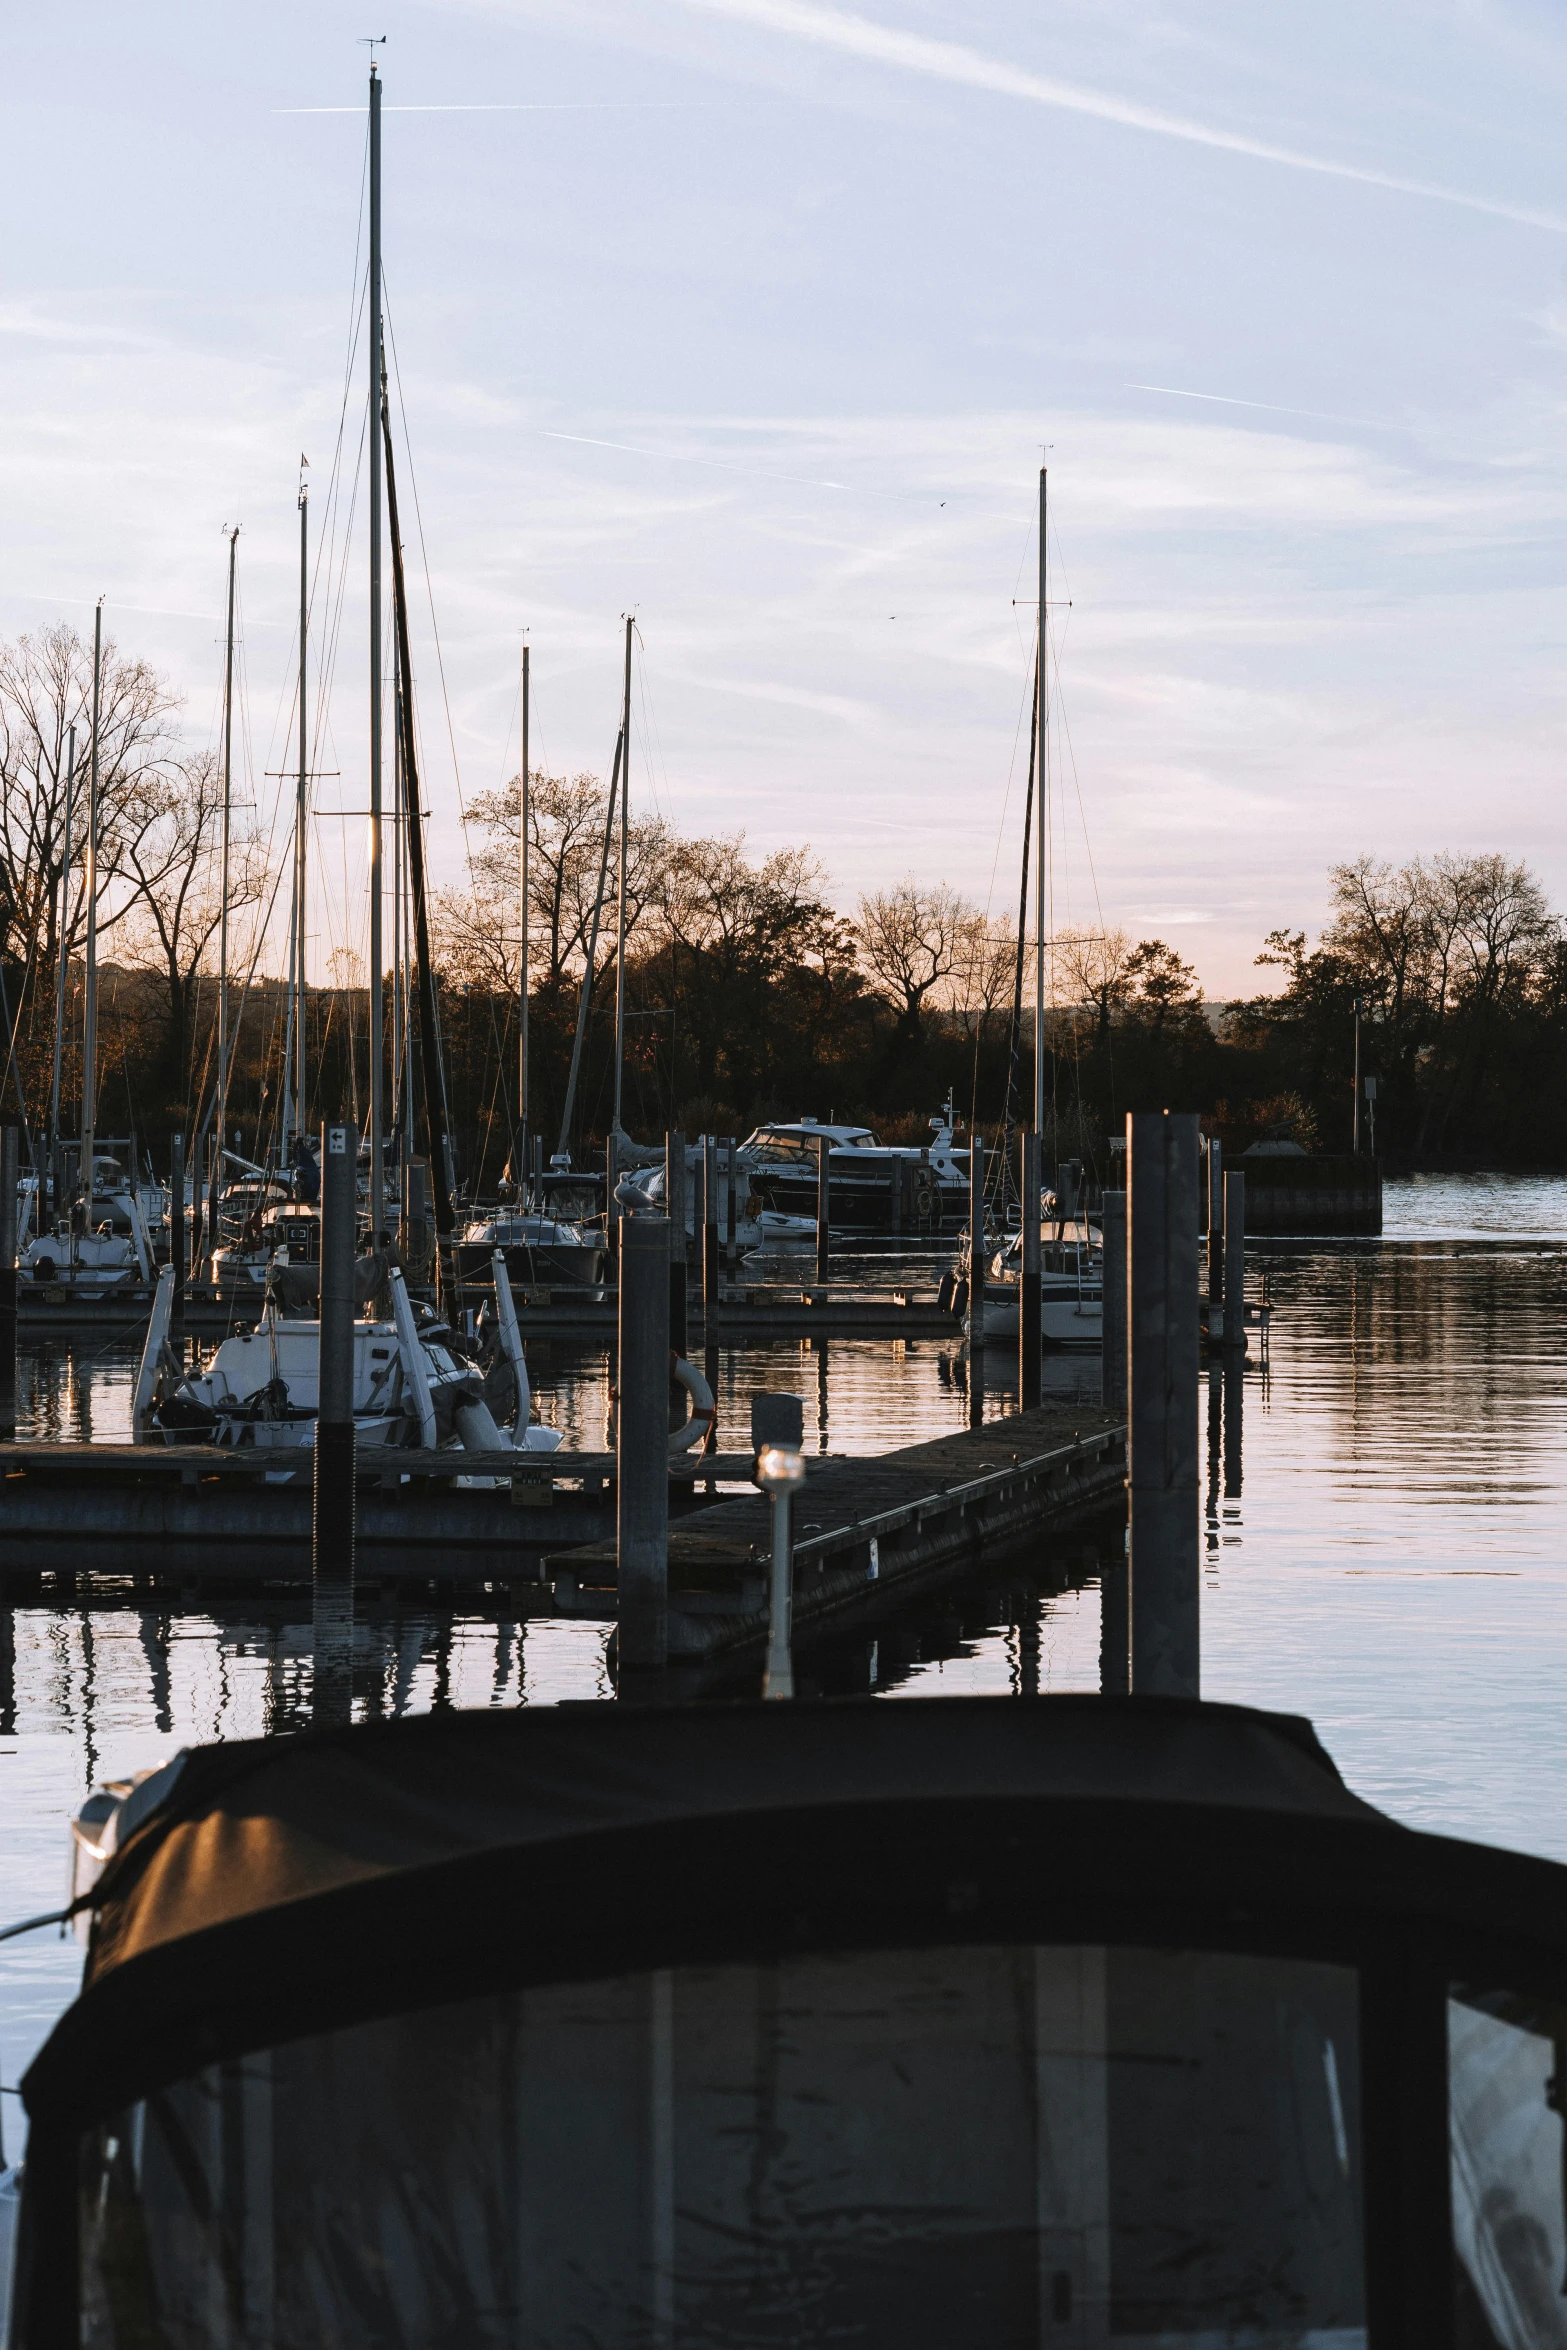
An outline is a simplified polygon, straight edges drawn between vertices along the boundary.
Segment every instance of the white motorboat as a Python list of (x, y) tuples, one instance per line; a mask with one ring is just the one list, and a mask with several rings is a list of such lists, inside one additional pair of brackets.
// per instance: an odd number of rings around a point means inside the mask
[(882, 1145), (871, 1128), (809, 1121), (759, 1125), (740, 1147), (738, 1158), (749, 1174), (753, 1196), (773, 1210), (799, 1217), (814, 1216), (818, 1195), (820, 1155), (824, 1142), (828, 1151), (832, 1225), (835, 1231), (916, 1234), (960, 1227), (968, 1212), (969, 1151), (956, 1149), (951, 1101), (944, 1112), (930, 1118), (931, 1141), (925, 1146)]
[[(740, 1255), (815, 1246), (816, 1217), (785, 1213), (764, 1204), (767, 1195), (752, 1187), (748, 1171), (738, 1154), (735, 1169), (735, 1248)], [(665, 1169), (661, 1163), (629, 1173), (624, 1180), (635, 1185), (653, 1207), (663, 1208), (666, 1198)], [(700, 1146), (688, 1148), (685, 1223), (690, 1243), (698, 1242), (696, 1171), (701, 1163)], [(720, 1215), (721, 1230), (727, 1236), (727, 1201)]]

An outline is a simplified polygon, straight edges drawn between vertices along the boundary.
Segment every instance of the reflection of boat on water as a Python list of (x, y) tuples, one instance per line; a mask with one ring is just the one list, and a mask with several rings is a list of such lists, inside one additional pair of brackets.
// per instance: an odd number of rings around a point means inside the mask
[(601, 1286), (605, 1280), (608, 1257), (602, 1233), (585, 1230), (576, 1223), (549, 1214), (501, 1212), (473, 1219), (457, 1233), (455, 1244), (456, 1277), (462, 1284), (490, 1279), (497, 1251), (503, 1259), (510, 1281), (519, 1288)]
[[(792, 1215), (765, 1204), (766, 1194), (756, 1186), (738, 1155), (734, 1173), (734, 1243), (739, 1255), (813, 1247), (816, 1234), (816, 1216)], [(685, 1190), (685, 1225), (689, 1243), (697, 1244), (699, 1206), (695, 1178), (702, 1162), (700, 1146), (688, 1150), (688, 1172)], [(665, 1168), (660, 1164), (632, 1173), (629, 1177), (654, 1208), (663, 1211), (667, 1196)], [(728, 1199), (721, 1187), (728, 1182), (727, 1172), (720, 1175), (721, 1196), (716, 1204), (721, 1232), (727, 1234)]]

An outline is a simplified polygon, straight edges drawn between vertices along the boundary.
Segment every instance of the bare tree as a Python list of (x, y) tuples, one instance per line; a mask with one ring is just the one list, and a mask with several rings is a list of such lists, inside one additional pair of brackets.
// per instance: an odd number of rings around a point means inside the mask
[[(138, 826), (127, 832), (120, 849), (120, 872), (129, 889), (125, 911), (129, 960), (136, 966), (157, 970), (168, 992), (170, 1074), (180, 1098), (188, 1098), (195, 998), (200, 976), (221, 921), (222, 768), (217, 755), (205, 750), (146, 779), (137, 801)], [(231, 825), (229, 915), (261, 902), (270, 881), (259, 843), (246, 832), (236, 836)]]
[(875, 987), (896, 1009), (899, 1027), (909, 1038), (917, 1034), (924, 1003), (955, 970), (976, 910), (948, 885), (923, 886), (910, 876), (887, 892), (861, 895), (856, 925), (861, 964)]
[[(78, 765), (72, 863), (79, 877), (83, 871), (92, 702), (92, 648), (64, 623), (0, 646), (0, 949), (52, 968), (57, 951), (71, 952), (86, 921), (81, 881), (64, 917), (62, 942), (59, 886), (66, 853), (64, 831), (68, 729), (76, 724)], [(112, 888), (131, 843), (143, 829), (169, 775), (175, 747), (170, 723), (178, 699), (149, 664), (122, 657), (112, 639), (104, 640), (100, 692), (98, 823), (101, 927), (122, 919), (130, 898)]]

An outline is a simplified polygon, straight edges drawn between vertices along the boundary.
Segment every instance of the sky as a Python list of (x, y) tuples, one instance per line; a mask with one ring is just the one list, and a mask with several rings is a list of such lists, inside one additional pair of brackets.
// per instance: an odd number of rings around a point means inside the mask
[[(685, 828), (812, 845), (841, 905), (907, 875), (955, 884), (1003, 919), (1018, 886), (1041, 457), (1049, 463), (1056, 920), (1166, 938), (1220, 998), (1276, 983), (1251, 963), (1268, 930), (1319, 926), (1336, 859), (1498, 849), (1529, 860), (1567, 906), (1561, 818), (1567, 318), (1567, 19), (1543, 6), (1120, 0), (863, 0), (383, 0), (377, 14), (329, 0), (245, 10), (93, 0), (10, 18), (0, 182), (0, 635), (90, 618), (100, 592), (114, 637), (176, 681), (193, 743), (214, 734), (227, 524), (240, 524), (247, 811), (270, 837), (289, 722), (301, 451), (320, 522), (341, 429), (346, 508), (364, 416), (363, 355), (344, 401), (363, 213), (365, 34), (384, 33), (386, 281), (409, 463), (417, 674), (437, 873), (460, 877), (465, 803), (516, 771), (519, 648), (531, 645), (534, 764), (606, 774), (617, 728), (623, 615), (638, 625), (633, 801)], [(363, 943), (368, 649), (361, 485), (319, 744), (316, 955)]]

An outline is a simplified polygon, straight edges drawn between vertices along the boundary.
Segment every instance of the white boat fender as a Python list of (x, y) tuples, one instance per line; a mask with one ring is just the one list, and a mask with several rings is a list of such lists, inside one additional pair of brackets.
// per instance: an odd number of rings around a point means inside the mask
[(704, 1442), (716, 1423), (716, 1401), (704, 1376), (693, 1364), (672, 1351), (670, 1357), (670, 1380), (685, 1390), (691, 1402), (691, 1414), (679, 1429), (671, 1433), (668, 1445), (672, 1454), (690, 1450), (699, 1440)]

